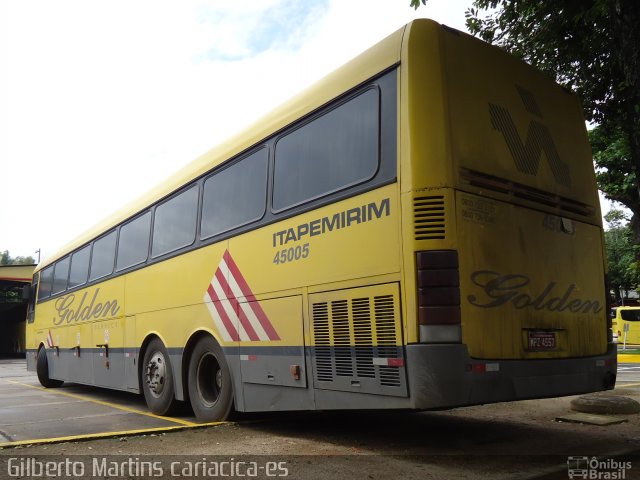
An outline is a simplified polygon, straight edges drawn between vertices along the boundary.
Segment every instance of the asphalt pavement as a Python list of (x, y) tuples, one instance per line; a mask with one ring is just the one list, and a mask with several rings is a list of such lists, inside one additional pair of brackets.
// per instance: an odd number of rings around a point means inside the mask
[[(25, 361), (18, 359), (0, 359), (0, 447), (60, 442), (129, 435), (157, 433), (185, 429), (199, 428), (221, 423), (199, 424), (187, 406), (180, 415), (169, 417), (158, 416), (149, 412), (141, 395), (70, 383), (66, 383), (60, 388), (46, 389), (40, 386), (35, 374), (27, 371)], [(640, 392), (640, 355), (632, 355), (633, 363), (618, 363), (617, 392), (633, 394)]]

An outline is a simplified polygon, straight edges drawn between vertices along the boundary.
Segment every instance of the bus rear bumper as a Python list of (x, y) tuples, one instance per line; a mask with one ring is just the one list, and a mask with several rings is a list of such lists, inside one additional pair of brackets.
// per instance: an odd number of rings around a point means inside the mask
[(614, 388), (617, 368), (616, 345), (611, 343), (606, 354), (587, 358), (542, 359), (530, 360), (482, 360), (471, 358), (465, 345), (457, 344), (427, 345), (416, 344), (406, 346), (408, 378), (413, 406), (417, 409), (434, 409), (537, 398), (566, 396), (610, 389)]

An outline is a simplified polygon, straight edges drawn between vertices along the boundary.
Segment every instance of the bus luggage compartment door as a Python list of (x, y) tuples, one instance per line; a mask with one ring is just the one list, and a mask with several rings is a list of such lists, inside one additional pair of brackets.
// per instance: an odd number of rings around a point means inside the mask
[(92, 351), (92, 343), (91, 324), (79, 323), (74, 326), (67, 327), (67, 340), (63, 349), (68, 358), (68, 380), (86, 384), (92, 383), (93, 371), (93, 363), (84, 357)]
[(307, 382), (304, 349), (304, 338), (302, 312), (302, 296), (292, 296), (272, 299), (240, 302), (237, 306), (237, 316), (238, 320), (237, 331), (242, 331), (247, 338), (240, 341), (240, 365), (242, 380), (245, 383), (307, 388)]
[(93, 362), (94, 385), (122, 389), (124, 386), (124, 355), (123, 351), (124, 337), (124, 318), (116, 318), (111, 320), (95, 322), (92, 326), (92, 342), (94, 347)]

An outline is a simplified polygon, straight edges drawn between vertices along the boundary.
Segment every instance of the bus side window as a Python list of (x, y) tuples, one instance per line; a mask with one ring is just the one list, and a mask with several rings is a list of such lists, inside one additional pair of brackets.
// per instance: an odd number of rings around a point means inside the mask
[(372, 179), (378, 170), (379, 156), (380, 91), (376, 88), (371, 88), (366, 91), (285, 135), (277, 140), (275, 148), (275, 161), (273, 203), (274, 211), (280, 211)]
[(113, 273), (116, 241), (116, 232), (113, 231), (94, 242), (91, 260), (90, 276), (89, 279), (94, 280), (108, 275)]
[(39, 291), (38, 292), (38, 301), (49, 297), (51, 294), (53, 278), (53, 264), (43, 270), (40, 277), (41, 278)]
[(55, 264), (52, 289), (52, 294), (56, 294), (65, 291), (67, 287), (67, 283), (69, 272), (70, 260), (70, 256), (67, 257), (59, 261)]
[(120, 234), (118, 242), (118, 246), (116, 266), (116, 272), (124, 269), (141, 263), (147, 260), (148, 256), (151, 219), (151, 213), (147, 212), (124, 225), (120, 228)]
[(70, 289), (83, 284), (87, 282), (88, 277), (90, 257), (91, 249), (91, 245), (87, 245), (74, 253), (71, 258), (71, 263), (69, 277), (68, 288)]
[(157, 257), (164, 254), (192, 244), (195, 240), (198, 205), (198, 185), (193, 186), (156, 207), (153, 230), (152, 251), (152, 257)]
[(266, 206), (268, 154), (267, 148), (263, 148), (258, 151), (207, 178), (204, 185), (201, 227), (201, 239), (207, 238), (247, 224), (262, 218), (265, 212)]

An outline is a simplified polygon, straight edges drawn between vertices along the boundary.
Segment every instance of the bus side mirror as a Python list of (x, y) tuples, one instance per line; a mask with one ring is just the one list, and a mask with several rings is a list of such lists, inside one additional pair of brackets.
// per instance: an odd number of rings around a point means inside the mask
[(32, 301), (33, 299), (33, 289), (31, 285), (25, 285), (22, 289), (22, 299), (28, 302)]

